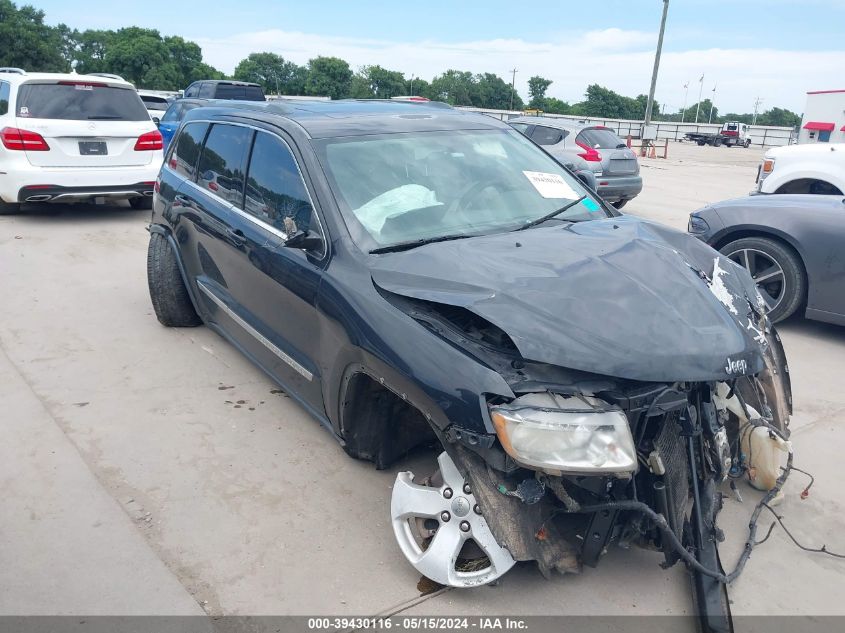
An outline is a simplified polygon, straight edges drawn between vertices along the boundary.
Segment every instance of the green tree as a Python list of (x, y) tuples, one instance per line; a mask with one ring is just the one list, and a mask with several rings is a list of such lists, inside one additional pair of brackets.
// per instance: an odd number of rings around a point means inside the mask
[(499, 76), (491, 73), (477, 74), (474, 79), (475, 85), (473, 92), (473, 106), (494, 109), (509, 109), (511, 105), (515, 109), (523, 109), (524, 104), (518, 93)]
[(238, 80), (259, 83), (264, 88), (265, 92), (286, 95), (302, 95), (304, 88), (304, 69), (293, 62), (287, 61), (279, 55), (269, 52), (252, 53), (238, 64), (235, 69), (233, 77)]
[[(698, 110), (698, 124), (707, 124), (710, 114), (712, 103), (710, 99), (706, 98), (700, 102), (700, 106)], [(695, 123), (696, 109), (697, 104), (691, 104), (684, 113), (683, 119), (685, 123)], [(716, 123), (721, 122), (717, 107), (713, 107), (712, 118), (711, 122)]]
[(450, 69), (441, 75), (434, 78), (431, 83), (431, 93), (436, 100), (444, 101), (452, 105), (457, 105), (472, 106), (476, 88), (474, 76), (469, 72)]
[(310, 60), (308, 64), (308, 72), (304, 90), (307, 95), (328, 96), (334, 99), (340, 99), (348, 97), (350, 93), (353, 73), (346, 61), (335, 57), (324, 57), (320, 56)]
[(0, 65), (18, 67), (31, 71), (66, 72), (70, 70), (70, 61), (66, 56), (69, 43), (63, 39), (63, 35), (70, 34), (70, 30), (64, 25), (54, 28), (44, 23), (45, 13), (26, 4), (19, 8), (9, 0), (0, 0)]
[(774, 126), (793, 127), (800, 125), (802, 119), (801, 115), (795, 113), (787, 109), (773, 107), (757, 117), (757, 124), (762, 125)]
[(75, 70), (82, 74), (94, 72), (108, 72), (105, 60), (106, 52), (115, 35), (115, 31), (99, 30), (87, 30), (83, 32), (75, 32), (74, 37), (76, 44), (73, 58), (79, 62)]
[(358, 98), (375, 98), (386, 99), (391, 97), (404, 95), (407, 91), (407, 83), (402, 72), (389, 70), (377, 65), (363, 67), (354, 76), (351, 83), (351, 96)]
[(528, 104), (530, 108), (539, 109), (549, 111), (545, 103), (546, 99), (545, 94), (548, 88), (554, 81), (535, 75), (528, 79), (528, 90), (530, 99)]

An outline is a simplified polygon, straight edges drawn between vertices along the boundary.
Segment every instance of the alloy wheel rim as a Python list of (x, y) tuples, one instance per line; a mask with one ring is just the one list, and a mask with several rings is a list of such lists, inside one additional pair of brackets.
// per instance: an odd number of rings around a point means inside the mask
[(751, 276), (765, 303), (767, 313), (774, 311), (782, 302), (785, 295), (786, 285), (785, 273), (781, 265), (769, 254), (757, 249), (749, 248), (744, 248), (728, 253), (727, 257), (747, 270)]
[[(478, 512), (476, 500), (451, 458), (444, 452), (437, 457), (443, 482), (439, 487), (415, 484), (413, 472), (399, 472), (393, 488), (391, 503), (391, 514), (394, 533), (401, 550), (413, 567), (423, 575), (442, 585), (457, 587), (468, 587), (486, 584), (497, 580), (516, 563), (507, 550), (498, 544), (483, 516)], [(468, 566), (462, 563), (461, 552), (470, 540), (483, 552), (485, 559)], [(437, 526), (430, 537), (419, 533), (419, 526), (423, 523), (437, 522)]]

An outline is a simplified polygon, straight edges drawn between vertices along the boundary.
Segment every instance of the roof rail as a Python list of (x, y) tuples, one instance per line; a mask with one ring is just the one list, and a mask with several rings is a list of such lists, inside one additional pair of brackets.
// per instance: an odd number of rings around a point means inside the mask
[(12, 67), (0, 67), (0, 73), (11, 73), (23, 75), (27, 74), (25, 70), (20, 68)]
[(126, 81), (124, 78), (116, 74), (108, 73), (95, 72), (93, 73), (84, 73), (91, 76), (97, 76), (117, 80), (122, 81)]

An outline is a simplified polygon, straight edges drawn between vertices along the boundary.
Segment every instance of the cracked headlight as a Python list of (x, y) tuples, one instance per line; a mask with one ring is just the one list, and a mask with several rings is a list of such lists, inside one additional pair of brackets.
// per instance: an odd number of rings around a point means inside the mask
[(637, 459), (633, 441), (627, 418), (621, 410), (591, 396), (564, 396), (560, 394), (540, 393), (523, 396), (506, 405), (491, 406), (490, 413), (499, 439), (506, 452), (520, 464), (540, 469), (572, 473), (629, 473), (637, 470)]

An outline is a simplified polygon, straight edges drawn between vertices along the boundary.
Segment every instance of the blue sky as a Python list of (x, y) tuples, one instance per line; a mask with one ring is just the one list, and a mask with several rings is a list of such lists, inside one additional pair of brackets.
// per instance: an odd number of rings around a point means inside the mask
[[(510, 68), (518, 68), (517, 87), (524, 96), (528, 77), (537, 73), (554, 80), (548, 94), (570, 101), (579, 101), (587, 84), (596, 82), (630, 95), (647, 91), (662, 6), (661, 0), (629, 0), (546, 2), (533, 8), (527, 3), (497, 0), (454, 2), (435, 0), (411, 3), (369, 1), (274, 2), (259, 0), (205, 4), (152, 0), (131, 3), (94, 0), (35, 0), (31, 3), (47, 12), (47, 21), (79, 28), (116, 28), (131, 24), (159, 29), (163, 34), (176, 34), (200, 43), (209, 62), (227, 72), (250, 51), (271, 50), (301, 64), (317, 54), (334, 54), (345, 58), (355, 67), (371, 62), (427, 78), (451, 67), (506, 76)], [(716, 103), (722, 111), (750, 111), (756, 95), (764, 98), (764, 108), (777, 104), (801, 112), (807, 90), (845, 87), (845, 0), (671, 0), (657, 98), (672, 109), (680, 108), (685, 97), (684, 83), (689, 82), (688, 103), (697, 99), (698, 79), (704, 72), (704, 97), (716, 86)]]

